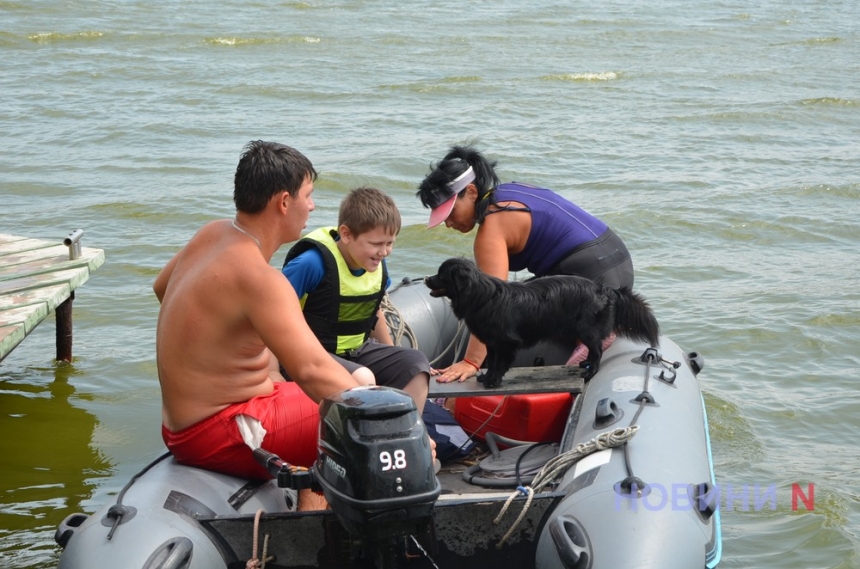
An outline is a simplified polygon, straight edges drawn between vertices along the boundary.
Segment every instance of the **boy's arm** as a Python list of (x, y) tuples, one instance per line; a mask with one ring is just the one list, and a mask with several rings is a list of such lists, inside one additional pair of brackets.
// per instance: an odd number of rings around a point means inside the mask
[[(370, 337), (382, 344), (389, 345), (394, 345), (388, 325), (384, 317), (383, 309), (380, 307), (377, 312), (377, 319), (376, 324), (373, 330), (371, 330)], [(388, 276), (385, 283), (385, 289), (388, 290), (391, 286), (391, 280)], [(382, 262), (386, 275), (388, 274), (386, 261), (384, 258)]]
[(322, 255), (315, 249), (309, 249), (291, 260), (285, 265), (281, 271), (292, 285), (299, 299), (317, 288), (325, 275), (325, 270)]
[(390, 345), (394, 345), (388, 326), (381, 308), (377, 311), (377, 320), (376, 325), (372, 331), (371, 329), (370, 337), (374, 339), (381, 344)]

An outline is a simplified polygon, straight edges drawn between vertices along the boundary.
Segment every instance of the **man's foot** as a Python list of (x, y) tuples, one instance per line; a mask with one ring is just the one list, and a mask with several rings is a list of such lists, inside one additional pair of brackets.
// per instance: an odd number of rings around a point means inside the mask
[[(567, 361), (565, 365), (570, 366), (577, 366), (583, 362), (588, 356), (588, 348), (583, 344), (579, 343), (576, 347)], [(602, 350), (604, 351), (610, 347), (613, 344), (617, 337), (614, 332), (602, 341)]]
[(604, 352), (613, 344), (617, 337), (615, 333), (613, 331), (608, 337), (603, 340), (602, 347), (602, 351), (605, 351)]
[(329, 509), (329, 506), (325, 498), (321, 495), (314, 492), (309, 489), (303, 489), (298, 491), (298, 500), (297, 511), (316, 511)]
[(588, 354), (588, 348), (583, 344), (579, 343), (576, 347), (567, 361), (565, 365), (570, 366), (576, 367), (583, 361), (587, 358)]

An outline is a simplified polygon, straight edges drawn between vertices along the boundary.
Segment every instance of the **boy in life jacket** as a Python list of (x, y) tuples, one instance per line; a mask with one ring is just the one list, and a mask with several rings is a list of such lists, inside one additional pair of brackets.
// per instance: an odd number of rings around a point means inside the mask
[(360, 378), (362, 365), (372, 371), (376, 384), (402, 389), (414, 399), (419, 412), (423, 413), (429, 387), (430, 365), (426, 356), (418, 350), (394, 345), (380, 306), (390, 282), (385, 259), (391, 252), (397, 235), (401, 228), (401, 217), (393, 199), (376, 188), (361, 187), (352, 190), (341, 202), (337, 227), (325, 227), (312, 231), (294, 245), (287, 254), (282, 271), (296, 290), (307, 323), (324, 347), (355, 377)]

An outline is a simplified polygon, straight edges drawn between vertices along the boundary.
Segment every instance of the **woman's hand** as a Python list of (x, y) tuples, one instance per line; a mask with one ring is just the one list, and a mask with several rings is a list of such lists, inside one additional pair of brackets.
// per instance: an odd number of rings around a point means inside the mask
[(447, 383), (455, 381), (462, 382), (477, 375), (479, 370), (478, 366), (467, 359), (465, 359), (446, 368), (437, 370), (431, 369), (432, 374), (438, 374), (436, 381), (440, 383)]

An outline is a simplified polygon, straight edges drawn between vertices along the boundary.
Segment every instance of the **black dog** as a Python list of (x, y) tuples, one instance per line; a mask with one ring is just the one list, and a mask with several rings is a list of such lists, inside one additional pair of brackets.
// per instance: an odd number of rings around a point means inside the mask
[(590, 351), (582, 367), (590, 368), (585, 374), (587, 380), (597, 372), (602, 354), (602, 340), (612, 333), (647, 342), (654, 348), (658, 345), (659, 325), (650, 308), (642, 297), (626, 288), (612, 289), (585, 278), (573, 276), (548, 276), (521, 282), (509, 282), (484, 274), (470, 260), (453, 258), (442, 262), (436, 275), (426, 277), (425, 282), (434, 297), (449, 297), (455, 316), (464, 321), (470, 331), (487, 346), (487, 373), (479, 380), (488, 388), (500, 385), (504, 374), (510, 369), (518, 350), (546, 340), (568, 344), (572, 351), (578, 338)]

